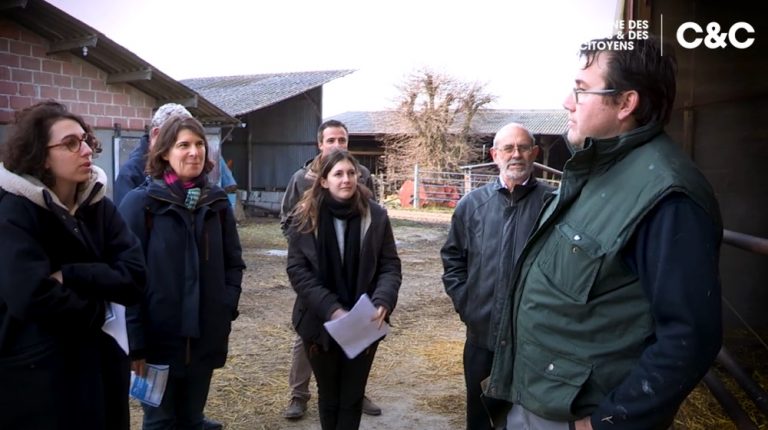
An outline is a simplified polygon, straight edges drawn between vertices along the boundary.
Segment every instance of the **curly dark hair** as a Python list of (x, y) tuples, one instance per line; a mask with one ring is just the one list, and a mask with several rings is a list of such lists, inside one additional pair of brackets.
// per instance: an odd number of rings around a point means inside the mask
[(50, 139), (50, 131), (53, 125), (60, 120), (67, 119), (77, 122), (89, 136), (88, 144), (95, 155), (102, 151), (99, 142), (93, 135), (91, 127), (80, 116), (69, 111), (66, 106), (53, 100), (48, 100), (30, 106), (16, 113), (14, 126), (2, 149), (2, 160), (6, 169), (20, 175), (26, 174), (36, 178), (49, 187), (54, 186), (55, 180), (52, 174), (45, 166), (48, 155), (48, 143)]
[(204, 127), (197, 119), (180, 115), (175, 115), (166, 120), (161, 127), (157, 138), (148, 155), (146, 169), (147, 174), (154, 178), (162, 178), (165, 172), (171, 169), (169, 162), (162, 157), (166, 156), (176, 143), (176, 139), (182, 130), (188, 130), (197, 135), (202, 139), (205, 145), (205, 162), (202, 174), (206, 174), (213, 170), (214, 164), (210, 159), (210, 151), (206, 136)]

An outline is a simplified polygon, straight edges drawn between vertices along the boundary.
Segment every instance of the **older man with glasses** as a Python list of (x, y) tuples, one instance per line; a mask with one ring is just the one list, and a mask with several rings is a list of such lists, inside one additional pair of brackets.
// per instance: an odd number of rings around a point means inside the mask
[(446, 292), (450, 297), (459, 316), (466, 326), (466, 337), (463, 359), (466, 388), (466, 426), (467, 430), (492, 429), (489, 414), (494, 415), (505, 411), (505, 402), (492, 399), (482, 399), (481, 381), (489, 376), (494, 354), (494, 346), (503, 299), (512, 268), (533, 226), (545, 197), (553, 189), (537, 180), (533, 175), (534, 162), (540, 152), (533, 135), (520, 124), (510, 123), (500, 129), (494, 139), (491, 155), (500, 172), (499, 177), (490, 183), (469, 193), (460, 200), (454, 213), (448, 238), (441, 251), (444, 268), (443, 281)]

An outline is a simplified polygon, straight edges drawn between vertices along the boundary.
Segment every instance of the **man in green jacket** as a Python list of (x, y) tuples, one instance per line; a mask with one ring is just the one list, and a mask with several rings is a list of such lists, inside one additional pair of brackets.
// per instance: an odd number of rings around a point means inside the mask
[(646, 40), (635, 40), (631, 50), (610, 50), (613, 39), (596, 40), (582, 46), (583, 65), (576, 74), (575, 87), (563, 103), (569, 114), (567, 139), (574, 153), (565, 166), (559, 190), (542, 211), (535, 230), (524, 249), (513, 274), (497, 340), (495, 358), (486, 394), (515, 403), (507, 417), (506, 429), (668, 429), (679, 406), (708, 370), (721, 346), (721, 298), (718, 265), (722, 228), (718, 205), (711, 186), (685, 153), (663, 132), (674, 104), (676, 63), (668, 46), (662, 57), (660, 41), (653, 36)]

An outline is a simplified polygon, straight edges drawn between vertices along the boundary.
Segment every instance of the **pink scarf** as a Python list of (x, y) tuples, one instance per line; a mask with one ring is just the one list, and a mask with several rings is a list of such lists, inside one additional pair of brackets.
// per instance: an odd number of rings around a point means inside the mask
[[(179, 179), (177, 175), (174, 171), (166, 171), (164, 174), (164, 180), (166, 184), (170, 185), (174, 183)], [(194, 187), (195, 183), (192, 181), (185, 181), (181, 182), (184, 189), (189, 189)]]

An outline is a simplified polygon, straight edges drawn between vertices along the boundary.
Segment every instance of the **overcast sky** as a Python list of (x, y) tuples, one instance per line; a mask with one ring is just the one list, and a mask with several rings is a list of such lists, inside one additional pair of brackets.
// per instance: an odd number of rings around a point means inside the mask
[(324, 117), (347, 111), (387, 109), (393, 107), (397, 84), (411, 71), (426, 67), (471, 82), (485, 83), (487, 91), (499, 98), (493, 108), (558, 108), (572, 86), (579, 44), (591, 38), (611, 35), (616, 14), (616, 0), (482, 0), (460, 1), (406, 0), (373, 1), (369, 0), (220, 0), (213, 2), (182, 0), (47, 0), (120, 44), (174, 79), (199, 77), (318, 70), (357, 69), (354, 73), (324, 85)]

